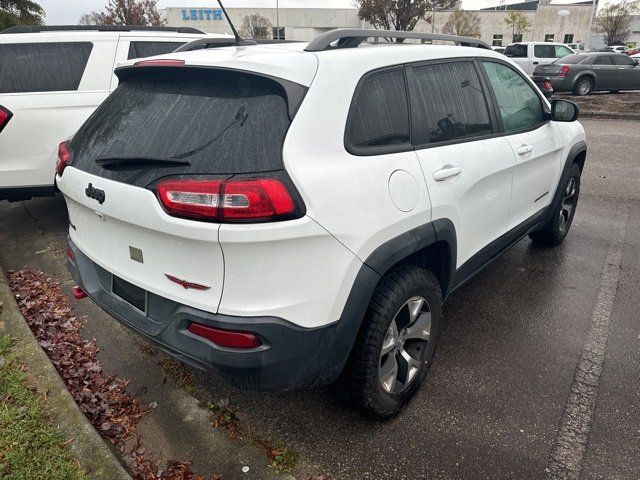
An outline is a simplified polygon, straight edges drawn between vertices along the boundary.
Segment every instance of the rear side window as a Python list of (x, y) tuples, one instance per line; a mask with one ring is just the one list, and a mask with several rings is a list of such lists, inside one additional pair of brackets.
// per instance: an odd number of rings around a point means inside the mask
[(376, 73), (365, 78), (358, 87), (354, 97), (349, 118), (346, 137), (348, 146), (357, 153), (365, 154), (381, 148), (392, 150), (399, 147), (401, 149), (410, 145), (410, 133), (406, 86), (404, 73), (401, 69)]
[(556, 51), (554, 45), (534, 45), (534, 56), (537, 58), (556, 58)]
[(541, 124), (544, 119), (542, 104), (539, 96), (534, 89), (520, 74), (510, 67), (500, 63), (483, 61), (483, 65), (495, 94), (505, 130), (508, 133), (532, 129)]
[(91, 42), (52, 42), (43, 43), (0, 44), (0, 93), (46, 92), (51, 91), (74, 91), (78, 89), (93, 46)]
[(596, 57), (593, 63), (595, 65), (612, 65), (611, 57), (607, 55), (601, 55)]
[(527, 45), (519, 44), (513, 44), (515, 45), (510, 45), (506, 47), (504, 54), (508, 57), (517, 58), (527, 58)]
[(570, 65), (573, 64), (579, 64), (587, 59), (588, 57), (584, 55), (577, 54), (573, 54), (565, 57), (560, 61), (561, 60), (556, 60), (554, 63)]
[[(283, 169), (282, 147), (290, 122), (286, 95), (282, 86), (273, 80), (251, 74), (211, 69), (159, 69), (154, 72), (149, 69), (140, 69), (123, 79), (117, 88), (82, 126), (71, 142), (73, 154), (72, 164), (79, 169), (121, 182), (144, 186), (161, 176), (179, 174), (229, 174), (256, 173)], [(126, 163), (106, 165), (104, 159), (127, 159)], [(167, 165), (166, 160), (180, 160), (172, 165)]]
[(128, 59), (142, 58), (170, 53), (185, 44), (185, 42), (160, 42), (138, 41), (136, 42), (132, 41), (129, 45)]
[(476, 137), (491, 134), (492, 128), (486, 99), (476, 70), (472, 62), (453, 62), (416, 67), (412, 69), (416, 87), (411, 99), (412, 113), (414, 120), (415, 144), (422, 145)]

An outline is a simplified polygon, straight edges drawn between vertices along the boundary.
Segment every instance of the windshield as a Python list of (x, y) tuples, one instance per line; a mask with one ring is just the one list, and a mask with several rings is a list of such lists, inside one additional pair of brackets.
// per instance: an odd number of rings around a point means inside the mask
[(119, 181), (144, 186), (162, 176), (170, 174), (221, 174), (254, 173), (283, 169), (281, 149), (290, 123), (285, 91), (277, 82), (256, 75), (212, 69), (166, 69), (155, 73), (147, 72), (126, 78), (80, 129), (71, 142), (73, 154), (72, 165), (88, 172)]

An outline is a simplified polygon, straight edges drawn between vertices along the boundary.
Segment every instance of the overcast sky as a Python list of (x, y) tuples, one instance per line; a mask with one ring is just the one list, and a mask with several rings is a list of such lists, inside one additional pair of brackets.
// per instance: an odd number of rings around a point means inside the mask
[[(46, 13), (46, 24), (76, 24), (80, 16), (84, 13), (96, 10), (102, 10), (108, 0), (39, 0)], [(353, 6), (353, 0), (279, 0), (280, 7), (284, 8), (291, 7), (306, 7), (349, 8)], [(160, 8), (171, 6), (176, 7), (184, 6), (195, 7), (213, 7), (217, 6), (216, 0), (159, 0), (158, 4)], [(230, 7), (275, 7), (277, 0), (223, 0), (224, 5)], [(499, 0), (463, 0), (463, 7), (469, 9), (476, 9), (499, 4)], [(571, 3), (572, 0), (556, 0), (552, 3)], [(507, 3), (516, 3), (521, 0), (507, 0)]]

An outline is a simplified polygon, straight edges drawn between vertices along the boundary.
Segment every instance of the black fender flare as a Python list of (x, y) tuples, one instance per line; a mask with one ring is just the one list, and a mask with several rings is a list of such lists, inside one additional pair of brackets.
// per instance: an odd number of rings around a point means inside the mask
[(396, 265), (421, 250), (437, 243), (446, 246), (448, 259), (442, 273), (446, 279), (443, 285), (443, 298), (451, 290), (455, 279), (456, 257), (457, 252), (455, 227), (450, 219), (438, 219), (415, 228), (387, 241), (374, 250), (363, 263), (355, 279), (340, 318), (336, 325), (335, 335), (327, 351), (326, 360), (317, 383), (323, 384), (330, 383), (338, 377), (347, 361), (359, 332), (373, 294), (381, 278)]

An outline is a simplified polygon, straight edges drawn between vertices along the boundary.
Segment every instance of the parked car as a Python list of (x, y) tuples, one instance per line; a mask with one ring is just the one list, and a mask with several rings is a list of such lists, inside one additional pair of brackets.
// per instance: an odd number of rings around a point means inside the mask
[(517, 64), (529, 75), (533, 74), (534, 70), (537, 65), (542, 65), (551, 63), (558, 59), (574, 53), (570, 48), (563, 44), (544, 42), (525, 42), (523, 43), (515, 43), (508, 45), (504, 53), (508, 57)]
[(622, 53), (626, 52), (627, 48), (625, 45), (616, 45), (614, 46), (609, 46), (605, 47), (602, 51), (607, 52)]
[(441, 41), (443, 35), (345, 29), (329, 31), (308, 43), (217, 48), (173, 53), (147, 60), (126, 62), (116, 70), (120, 85), (69, 141), (61, 144), (56, 180), (66, 201), (70, 220), (68, 262), (79, 298), (86, 294), (117, 319), (183, 361), (211, 371), (242, 388), (279, 391), (301, 386), (329, 383), (339, 378), (353, 404), (371, 415), (385, 418), (398, 412), (422, 384), (440, 338), (443, 300), (494, 258), (527, 234), (541, 245), (557, 245), (565, 239), (575, 213), (586, 152), (584, 128), (577, 122), (577, 105), (560, 99), (549, 103), (521, 69), (480, 40), (457, 37), (456, 42), (468, 46), (380, 44), (357, 48), (368, 39), (402, 38)]
[(585, 46), (581, 43), (572, 43), (570, 44), (566, 44), (566, 46), (570, 48), (574, 53), (586, 53), (587, 51)]
[(500, 46), (492, 46), (491, 48), (495, 51), (499, 53), (504, 54), (506, 47)]
[(544, 95), (548, 99), (552, 97), (554, 93), (554, 90), (549, 78), (542, 76), (532, 76), (531, 78), (536, 85)]
[(80, 26), (66, 27), (45, 26), (33, 27), (18, 26), (4, 30), (0, 36), (0, 110), (0, 147), (0, 199), (17, 200), (54, 193), (53, 171), (56, 161), (58, 140), (72, 135), (117, 84), (117, 79), (113, 74), (114, 67), (122, 61), (170, 52), (187, 42), (205, 36), (202, 32), (189, 28), (111, 27)]
[(640, 48), (636, 48), (625, 51), (624, 53), (629, 56), (634, 56), (640, 54)]
[(606, 90), (616, 92), (620, 90), (640, 89), (640, 68), (637, 61), (623, 54), (611, 53), (590, 53), (588, 54), (575, 54), (559, 60), (549, 65), (543, 65), (537, 66), (534, 72), (534, 76), (544, 76), (548, 77), (555, 91), (571, 91), (576, 95), (586, 95), (594, 91)]

